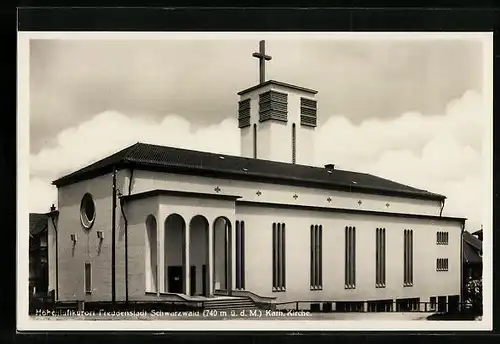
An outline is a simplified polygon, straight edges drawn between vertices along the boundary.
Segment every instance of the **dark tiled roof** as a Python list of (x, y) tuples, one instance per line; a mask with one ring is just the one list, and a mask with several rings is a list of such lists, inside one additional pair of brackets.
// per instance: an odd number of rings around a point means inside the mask
[(476, 251), (473, 247), (466, 243), (464, 243), (463, 248), (463, 259), (464, 263), (472, 264), (481, 263), (482, 259), (477, 250)]
[(324, 168), (278, 162), (189, 150), (141, 143), (137, 143), (133, 145), (53, 182), (58, 187), (112, 172), (113, 166), (117, 169), (130, 168), (186, 174), (201, 175), (213, 177), (268, 182), (281, 184), (323, 188), (354, 192), (359, 192), (426, 199), (443, 200), (445, 196), (418, 189), (368, 174), (334, 169), (331, 173)]
[(30, 213), (29, 216), (29, 231), (32, 236), (36, 235), (42, 232), (47, 228), (48, 220), (48, 216), (45, 214), (34, 213)]
[(481, 228), (480, 230), (478, 230), (472, 233), (474, 235), (482, 235), (483, 231)]
[(463, 259), (464, 263), (473, 264), (482, 262), (482, 257), (479, 255), (482, 251), (482, 242), (472, 234), (467, 231), (463, 233), (463, 242), (464, 240), (463, 249)]
[(473, 247), (477, 250), (482, 250), (482, 241), (470, 233), (466, 231), (463, 234), (463, 238), (466, 243)]

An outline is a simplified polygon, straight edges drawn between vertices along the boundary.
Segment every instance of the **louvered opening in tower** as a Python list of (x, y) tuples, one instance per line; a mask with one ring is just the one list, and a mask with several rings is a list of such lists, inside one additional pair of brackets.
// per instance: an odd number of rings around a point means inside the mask
[(315, 100), (305, 98), (301, 98), (301, 125), (303, 125), (315, 127), (317, 126), (317, 101)]
[(285, 93), (275, 92), (277, 91), (270, 91), (266, 92), (259, 95), (259, 121), (261, 122), (269, 120), (287, 121), (288, 105), (288, 95)]
[(239, 128), (242, 128), (250, 126), (250, 99), (246, 99), (244, 100), (239, 102), (238, 117), (239, 124)]

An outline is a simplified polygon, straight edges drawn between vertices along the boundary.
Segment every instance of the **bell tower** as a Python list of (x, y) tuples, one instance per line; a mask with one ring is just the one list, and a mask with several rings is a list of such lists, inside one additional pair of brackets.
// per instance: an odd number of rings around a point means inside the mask
[(239, 92), (240, 99), (238, 109), (238, 120), (241, 136), (241, 155), (245, 157), (306, 165), (312, 165), (314, 156), (314, 135), (317, 124), (317, 102), (315, 98), (317, 91), (310, 89), (274, 80), (265, 81), (265, 63), (273, 58), (265, 53), (265, 41), (260, 41), (260, 50), (252, 55), (259, 59), (259, 70), (260, 80), (259, 84)]

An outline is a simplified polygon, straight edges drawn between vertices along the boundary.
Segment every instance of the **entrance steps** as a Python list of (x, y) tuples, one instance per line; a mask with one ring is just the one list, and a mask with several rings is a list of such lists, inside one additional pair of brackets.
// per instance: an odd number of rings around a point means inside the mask
[(230, 310), (251, 309), (256, 309), (257, 307), (252, 299), (246, 298), (218, 298), (216, 299), (208, 300), (203, 302), (203, 308), (206, 309)]

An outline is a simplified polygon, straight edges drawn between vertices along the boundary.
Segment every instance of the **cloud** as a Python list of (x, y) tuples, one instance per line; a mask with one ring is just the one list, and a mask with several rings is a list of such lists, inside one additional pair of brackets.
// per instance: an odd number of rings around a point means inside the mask
[[(424, 115), (417, 112), (406, 113), (392, 120), (366, 120), (356, 126), (345, 116), (333, 115), (316, 129), (316, 164), (320, 166), (328, 162), (335, 163), (338, 168), (369, 173), (448, 196), (444, 215), (469, 217), (471, 229), (477, 228), (481, 224), (483, 178), (482, 149), (484, 116), (481, 95), (473, 91), (468, 91), (461, 97), (449, 103), (443, 115)], [(30, 157), (31, 184), (29, 189), (36, 197), (32, 198), (31, 211), (46, 211), (51, 204), (56, 202), (55, 189), (49, 185), (51, 180), (75, 170), (138, 141), (142, 142), (236, 155), (240, 153), (240, 141), (235, 118), (226, 119), (219, 123), (207, 126), (196, 127), (182, 117), (174, 114), (167, 115), (160, 123), (151, 116), (136, 114), (125, 114), (115, 111), (106, 111), (75, 127), (69, 128), (59, 133), (56, 145), (45, 148)]]
[(370, 173), (433, 192), (443, 194), (448, 197), (443, 215), (467, 217), (469, 227), (476, 228), (481, 225), (484, 169), (483, 158), (484, 123), (486, 114), (483, 109), (482, 98), (478, 92), (466, 91), (463, 96), (450, 102), (443, 115), (425, 116), (417, 112), (406, 113), (391, 121), (368, 120), (354, 126), (345, 116), (334, 116), (319, 129), (316, 156), (318, 165), (333, 161), (340, 169), (344, 169)]
[(106, 111), (98, 115), (76, 127), (68, 128), (57, 135), (57, 141), (56, 145), (43, 149), (39, 153), (30, 155), (30, 194), (35, 195), (31, 199), (30, 212), (46, 212), (52, 203), (57, 204), (57, 195), (55, 187), (49, 185), (52, 181), (61, 176), (74, 171), (137, 142), (141, 142), (235, 155), (239, 155), (240, 149), (240, 141), (236, 120), (227, 119), (217, 124), (194, 129), (188, 121), (177, 115), (168, 115), (159, 123), (144, 116), (130, 117), (115, 111)]
[[(258, 61), (251, 55), (258, 47), (258, 39), (239, 37), (223, 39), (205, 39), (201, 36), (197, 39), (122, 40), (38, 39), (30, 40), (30, 126), (33, 133), (30, 138), (31, 151), (35, 153), (50, 144), (55, 145), (54, 138), (62, 130), (89, 120), (95, 115), (111, 109), (130, 115), (132, 111), (148, 113), (160, 121), (169, 113), (180, 114), (194, 125), (215, 124), (234, 113), (237, 105), (237, 92), (258, 83)], [(272, 59), (266, 68), (266, 77), (320, 90), (317, 96), (322, 109), (322, 121), (335, 114), (347, 114), (353, 122), (358, 124), (369, 117), (394, 118), (407, 111), (416, 109), (425, 113), (442, 112), (447, 101), (463, 94), (466, 89), (482, 89), (482, 73), (483, 50), (481, 40), (474, 39), (446, 40), (438, 39), (408, 40), (338, 39), (333, 36), (329, 39), (296, 38), (292, 39), (266, 38), (266, 48)]]

